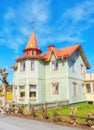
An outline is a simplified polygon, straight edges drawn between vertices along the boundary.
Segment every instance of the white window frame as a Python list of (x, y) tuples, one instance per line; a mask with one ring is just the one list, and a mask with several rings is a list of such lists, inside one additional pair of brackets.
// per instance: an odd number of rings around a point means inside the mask
[(85, 65), (81, 64), (81, 74), (84, 74), (84, 66)]
[[(35, 84), (30, 84), (29, 86), (29, 98), (36, 98), (37, 96), (37, 85)], [(30, 96), (31, 94), (30, 93), (33, 93), (34, 96)], [(32, 92), (31, 90), (32, 88)], [(33, 88), (34, 87), (36, 88)]]
[(74, 97), (75, 96), (76, 96), (78, 92), (78, 86), (76, 82), (73, 82), (73, 93), (72, 91)]
[[(87, 94), (92, 93), (91, 84), (90, 83), (86, 83), (86, 91)], [(90, 90), (87, 88), (88, 87), (90, 87)], [(89, 85), (90, 86), (88, 86), (88, 85)], [(87, 92), (87, 90), (88, 90), (88, 91)]]
[[(19, 97), (21, 98), (25, 98), (25, 87), (26, 86), (22, 85), (20, 86), (19, 87)], [(21, 96), (21, 92), (22, 94), (24, 91), (24, 96)], [(23, 87), (22, 91), (21, 88), (21, 87)]]
[(52, 65), (51, 63), (52, 67), (52, 71), (58, 71), (59, 69), (59, 64), (58, 60), (56, 60), (52, 61)]
[[(52, 95), (59, 95), (60, 93), (60, 84), (58, 83), (52, 83), (51, 87), (52, 85)], [(58, 90), (56, 90), (56, 88), (58, 85)]]
[(20, 70), (21, 72), (26, 70), (26, 65), (25, 61), (21, 61), (20, 64)]
[[(31, 60), (30, 63), (30, 69), (31, 71), (35, 71), (35, 60)], [(32, 63), (33, 63), (33, 64), (32, 65)]]
[(72, 72), (76, 72), (76, 62), (72, 60), (71, 63), (72, 61)]

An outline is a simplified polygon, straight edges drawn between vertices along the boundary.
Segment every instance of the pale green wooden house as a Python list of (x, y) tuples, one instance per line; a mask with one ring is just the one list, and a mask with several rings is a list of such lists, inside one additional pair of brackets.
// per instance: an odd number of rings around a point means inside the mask
[(90, 68), (88, 61), (84, 53), (82, 48), (79, 44), (72, 46), (64, 48), (59, 49), (55, 48), (56, 47), (52, 45), (48, 46), (48, 51), (44, 54), (42, 54), (42, 52), (40, 48), (38, 48), (38, 43), (35, 35), (33, 31), (28, 42), (24, 51), (24, 55), (16, 59), (16, 63), (15, 65), (11, 67), (14, 71), (13, 82), (13, 89), (14, 101), (21, 104), (43, 104), (47, 103), (49, 104), (59, 102), (61, 103), (66, 102), (69, 104), (85, 101), (85, 97), (83, 92), (84, 88), (84, 75), (86, 71), (86, 69)]

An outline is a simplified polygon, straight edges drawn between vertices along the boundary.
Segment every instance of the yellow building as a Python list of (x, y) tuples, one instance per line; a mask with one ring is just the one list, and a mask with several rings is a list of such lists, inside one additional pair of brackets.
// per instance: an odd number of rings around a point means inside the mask
[(86, 75), (85, 73), (84, 83), (85, 87), (84, 91), (85, 89), (85, 93), (86, 101), (89, 103), (94, 104), (94, 73), (87, 73)]

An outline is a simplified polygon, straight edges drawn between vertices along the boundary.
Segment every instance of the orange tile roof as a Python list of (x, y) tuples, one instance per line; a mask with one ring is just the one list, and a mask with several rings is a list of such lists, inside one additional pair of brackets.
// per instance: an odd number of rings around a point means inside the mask
[(59, 56), (64, 57), (68, 57), (72, 55), (80, 46), (80, 44), (79, 44), (65, 48), (61, 49), (60, 50)]
[(33, 31), (27, 44), (26, 49), (31, 48), (38, 48), (38, 43), (36, 37), (34, 33), (34, 31)]
[(52, 47), (52, 49), (43, 55), (43, 60), (46, 61), (47, 60), (48, 61), (52, 51), (53, 51), (57, 58), (66, 57), (68, 57), (72, 55), (80, 46), (80, 44), (79, 44), (65, 48), (59, 50), (54, 47)]
[(78, 45), (74, 45), (69, 47), (63, 48), (59, 50), (54, 47), (53, 47), (49, 50), (47, 50), (49, 51), (42, 56), (43, 61), (49, 61), (51, 56), (51, 54), (53, 51), (56, 57), (56, 59), (59, 59), (63, 57), (63, 58), (67, 58), (71, 56), (76, 50), (80, 50), (79, 51), (85, 64), (88, 69), (90, 68), (90, 66), (86, 57), (80, 44), (76, 44)]

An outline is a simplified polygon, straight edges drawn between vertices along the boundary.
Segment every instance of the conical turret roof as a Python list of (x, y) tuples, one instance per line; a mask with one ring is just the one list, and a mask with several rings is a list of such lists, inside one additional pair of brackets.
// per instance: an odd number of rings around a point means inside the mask
[(33, 48), (38, 48), (38, 44), (34, 31), (33, 31), (31, 35), (27, 44), (26, 49)]

